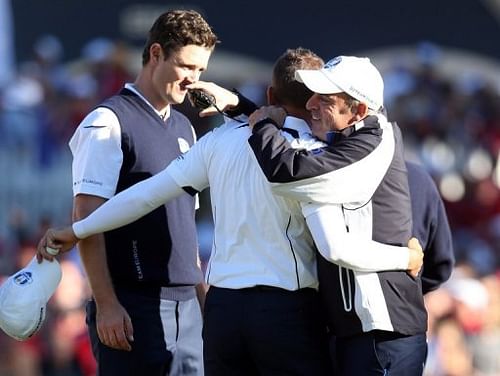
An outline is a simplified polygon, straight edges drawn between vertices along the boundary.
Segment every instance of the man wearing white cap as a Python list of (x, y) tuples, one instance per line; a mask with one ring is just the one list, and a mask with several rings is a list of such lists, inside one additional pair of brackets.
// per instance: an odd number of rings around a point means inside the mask
[[(312, 115), (311, 128), (315, 136), (328, 143), (327, 147), (314, 151), (294, 151), (278, 132), (284, 116), (281, 109), (269, 107), (260, 109), (250, 116), (250, 124), (254, 130), (249, 142), (265, 175), (274, 185), (274, 192), (306, 203), (309, 207), (309, 215), (320, 212), (326, 204), (341, 204), (344, 211), (344, 225), (350, 234), (388, 244), (403, 245), (410, 238), (412, 230), (412, 214), (407, 175), (403, 154), (403, 145), (399, 129), (388, 122), (383, 113), (383, 78), (369, 59), (350, 56), (340, 56), (330, 60), (321, 70), (298, 70), (295, 78), (314, 92), (306, 106)], [(320, 286), (333, 343), (336, 347), (336, 360), (342, 375), (421, 375), (427, 352), (426, 339), (427, 315), (423, 302), (420, 278), (412, 278), (407, 273), (397, 271), (375, 272), (362, 272), (333, 264), (320, 257), (318, 263)], [(356, 183), (344, 184), (348, 176), (357, 177)]]
[(46, 314), (46, 304), (56, 289), (61, 279), (61, 268), (59, 264), (55, 259), (53, 262), (45, 261), (38, 263), (35, 257), (27, 266), (10, 277), (4, 282), (0, 288), (0, 328), (11, 337), (21, 341), (32, 337), (41, 327), (44, 321)]

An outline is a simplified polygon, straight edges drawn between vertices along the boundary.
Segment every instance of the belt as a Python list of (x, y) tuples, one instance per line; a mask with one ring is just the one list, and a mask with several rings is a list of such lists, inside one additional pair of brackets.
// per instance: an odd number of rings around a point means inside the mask
[(307, 292), (316, 291), (315, 289), (310, 287), (306, 288), (302, 288), (297, 290), (290, 290), (274, 286), (264, 285), (256, 285), (256, 286), (238, 289), (238, 290), (242, 291), (255, 292), (273, 292), (290, 293), (290, 294)]
[(254, 291), (262, 291), (262, 292), (266, 291), (285, 292), (289, 292), (290, 290), (285, 289), (273, 286), (263, 285), (257, 285), (255, 286), (241, 289), (243, 290)]

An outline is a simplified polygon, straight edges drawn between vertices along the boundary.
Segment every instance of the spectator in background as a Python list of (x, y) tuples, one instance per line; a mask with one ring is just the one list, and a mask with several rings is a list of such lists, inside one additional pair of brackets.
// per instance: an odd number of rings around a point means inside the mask
[(477, 334), (472, 336), (468, 339), (473, 357), (474, 366), (484, 375), (493, 376), (500, 375), (500, 282), (500, 273), (490, 274), (481, 278), (480, 281), (486, 289), (488, 300), (484, 313), (482, 326)]
[(82, 50), (82, 57), (88, 68), (89, 72), (99, 84), (97, 92), (98, 100), (100, 101), (119, 92), (123, 82), (127, 82), (131, 79), (127, 63), (128, 53), (123, 43), (119, 42), (114, 42), (106, 38), (96, 38), (87, 43)]
[[(88, 305), (87, 322), (95, 356), (98, 362), (98, 373), (105, 375), (203, 375), (201, 328), (202, 322), (200, 306), (196, 298), (195, 286), (201, 283), (202, 275), (197, 263), (197, 244), (194, 218), (195, 198), (185, 194), (169, 204), (159, 208), (148, 216), (122, 229), (89, 238), (79, 244), (80, 254), (92, 289), (93, 299)], [(142, 68), (133, 84), (126, 84), (120, 94), (109, 98), (84, 118), (70, 141), (73, 157), (74, 220), (85, 217), (113, 195), (140, 181), (157, 173), (180, 154), (188, 150), (195, 140), (194, 130), (186, 117), (170, 107), (183, 101), (187, 92), (186, 85), (195, 82), (206, 68), (217, 38), (201, 15), (194, 11), (168, 11), (159, 16), (152, 26), (142, 57)]]
[(44, 356), (41, 360), (41, 364), (44, 376), (60, 375), (69, 376), (94, 376), (96, 372), (96, 362), (92, 355), (91, 343), (85, 325), (85, 303), (90, 295), (82, 272), (75, 263), (68, 258), (64, 258), (60, 261), (62, 272), (62, 279), (50, 302), (49, 309), (49, 321), (43, 329), (42, 339), (44, 339), (42, 349)]
[(70, 75), (67, 69), (63, 63), (64, 49), (59, 38), (51, 34), (46, 34), (37, 38), (33, 46), (33, 58), (31, 61), (24, 63), (25, 69), (29, 69), (37, 80), (42, 84), (46, 96), (49, 100), (54, 99), (64, 86)]
[(469, 273), (473, 270), (472, 265), (462, 264), (456, 268), (450, 280), (444, 284), (442, 288), (433, 291), (425, 296), (426, 304), (429, 314), (429, 354), (425, 372), (426, 376), (442, 376), (455, 375), (459, 376), (478, 375), (497, 376), (500, 371), (500, 359), (498, 355), (500, 351), (500, 297), (498, 290), (500, 284), (498, 276), (493, 274), (478, 279)]
[(472, 357), (467, 345), (465, 336), (462, 329), (452, 317), (443, 317), (437, 321), (435, 325), (433, 338), (429, 345), (433, 352), (429, 358), (429, 366), (423, 375), (436, 376), (469, 376), (474, 375), (474, 371)]
[(41, 126), (40, 117), (40, 112), (44, 99), (44, 92), (43, 87), (37, 79), (31, 73), (24, 69), (21, 69), (17, 76), (7, 85), (3, 89), (0, 105), (2, 109), (0, 113), (0, 146), (5, 146), (12, 154), (16, 155), (18, 163), (22, 163), (27, 165), (36, 161), (31, 159), (38, 157), (38, 142), (37, 138), (39, 130)]

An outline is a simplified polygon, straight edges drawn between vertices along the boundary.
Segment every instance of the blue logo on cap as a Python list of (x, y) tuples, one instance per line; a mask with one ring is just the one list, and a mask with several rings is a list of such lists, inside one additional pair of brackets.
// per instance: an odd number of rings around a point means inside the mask
[(33, 281), (32, 274), (31, 272), (23, 271), (24, 272), (19, 272), (18, 274), (14, 276), (14, 282), (17, 284), (22, 286), (23, 285), (31, 284)]
[(340, 56), (334, 58), (325, 64), (324, 69), (330, 69), (337, 65), (342, 61), (342, 57)]

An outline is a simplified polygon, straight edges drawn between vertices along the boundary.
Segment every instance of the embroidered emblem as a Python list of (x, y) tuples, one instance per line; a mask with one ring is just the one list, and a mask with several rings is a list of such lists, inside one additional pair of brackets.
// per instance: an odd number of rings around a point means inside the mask
[(189, 144), (186, 140), (182, 138), (178, 138), (179, 149), (181, 153), (185, 153), (186, 152), (190, 149), (190, 145)]
[(339, 56), (329, 61), (325, 64), (324, 69), (330, 69), (337, 65), (342, 61), (342, 57), (340, 56)]
[(18, 285), (23, 286), (21, 285), (31, 284), (33, 281), (32, 274), (33, 273), (24, 271), (25, 272), (21, 272), (14, 276), (14, 282)]

